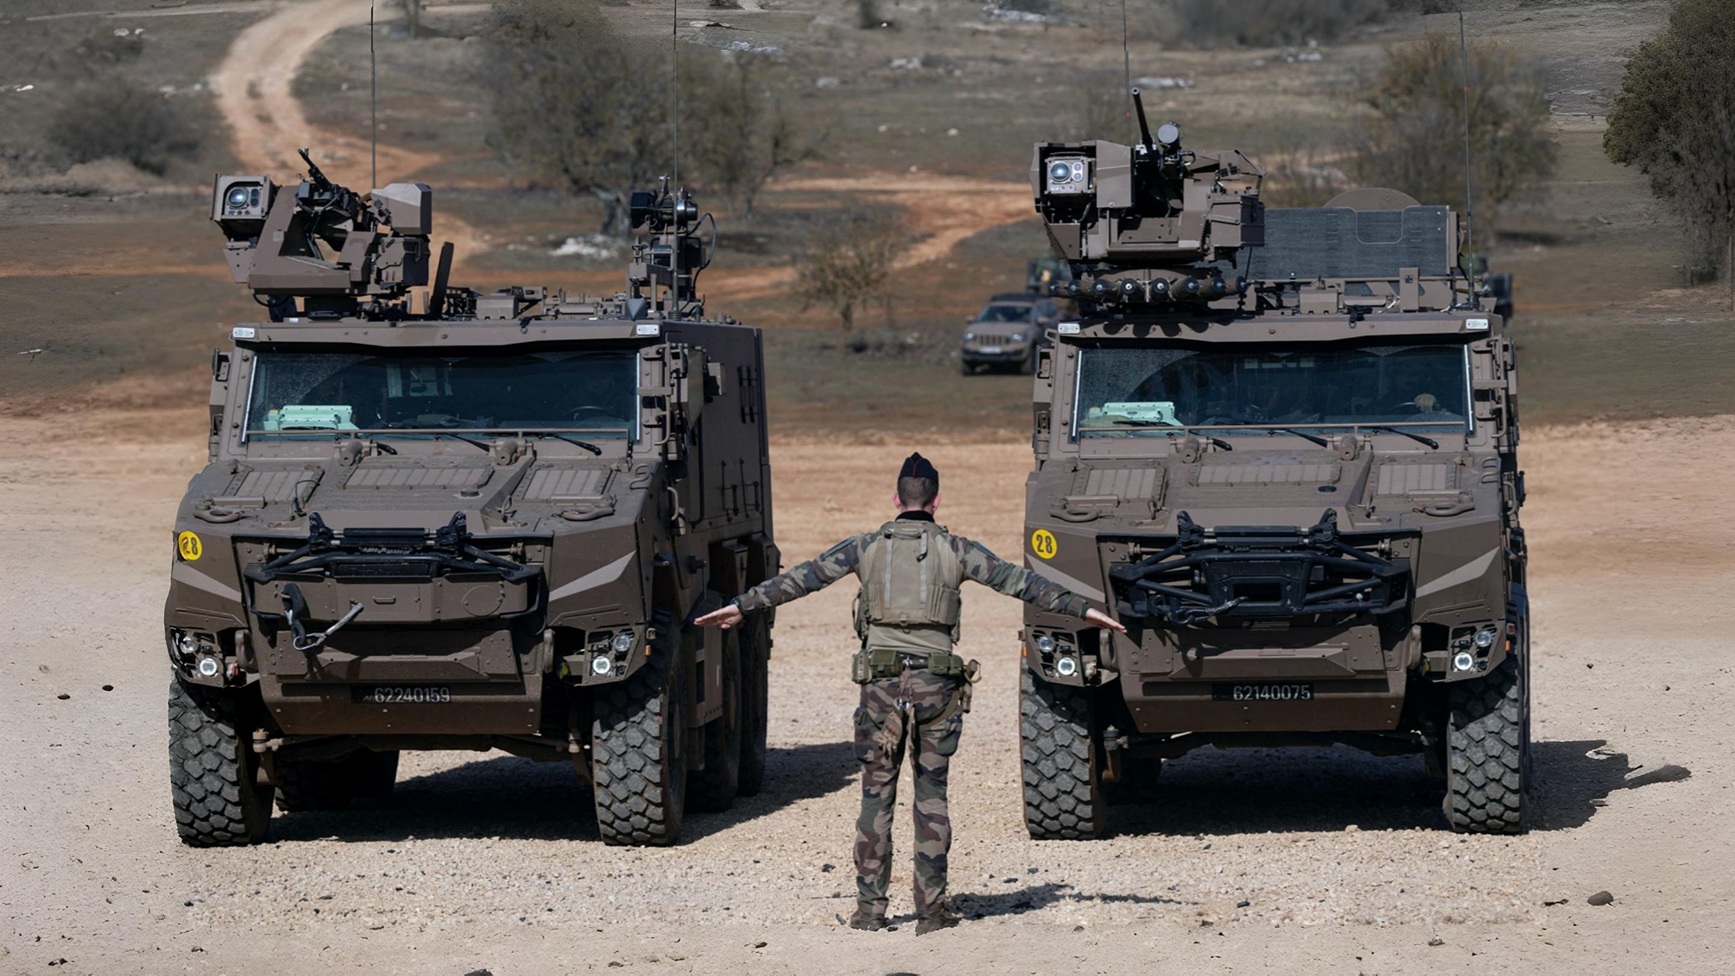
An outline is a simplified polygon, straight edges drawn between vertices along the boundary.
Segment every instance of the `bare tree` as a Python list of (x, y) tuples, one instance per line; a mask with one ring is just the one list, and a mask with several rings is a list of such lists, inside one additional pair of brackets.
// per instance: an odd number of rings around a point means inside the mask
[(882, 294), (893, 264), (905, 243), (905, 233), (895, 216), (884, 212), (851, 211), (839, 218), (822, 223), (809, 237), (805, 253), (797, 261), (797, 285), (801, 292), (803, 310), (814, 304), (828, 305), (835, 310), (845, 331), (853, 330), (855, 309), (862, 303)]
[(1087, 74), (1081, 79), (1072, 103), (1074, 111), (1070, 117), (1075, 120), (1074, 136), (1081, 140), (1104, 140), (1127, 144), (1132, 140), (1131, 101), (1122, 73), (1097, 71)]
[(750, 217), (760, 190), (780, 171), (818, 156), (826, 133), (796, 122), (787, 105), (791, 87), (787, 74), (766, 56), (725, 52), (723, 58), (715, 61), (699, 56), (684, 62), (682, 120), (684, 138), (700, 179), (724, 193), (733, 211)]
[[(1413, 0), (1170, 0), (1140, 0), (1132, 5), (1130, 27), (1136, 37), (1195, 47), (1219, 47), (1234, 44), (1263, 47), (1333, 41), (1367, 24), (1378, 22), (1413, 6)], [(1424, 12), (1437, 12), (1438, 0), (1421, 0)]]
[(1636, 167), (1650, 177), (1653, 193), (1671, 205), (1687, 225), (1692, 268), (1715, 276), (1717, 266), (1726, 255), (1732, 294), (1735, 298), (1735, 3), (1730, 0), (1674, 0), (1668, 26), (1654, 38), (1641, 44), (1627, 66), (1604, 139), (1604, 151), (1613, 162)]
[(659, 43), (620, 36), (600, 13), (597, 0), (503, 0), (495, 6), (482, 53), (481, 80), (490, 98), (492, 126), (488, 143), (527, 177), (533, 173), (578, 193), (594, 195), (604, 203), (603, 233), (621, 236), (627, 232), (627, 192), (671, 171), (673, 152), (670, 121), (672, 84), (667, 48)]
[(1476, 42), (1468, 50), (1469, 117), (1467, 123), (1458, 37), (1435, 34), (1413, 43), (1391, 48), (1385, 66), (1362, 87), (1362, 101), (1372, 112), (1360, 137), (1352, 167), (1362, 183), (1391, 186), (1430, 204), (1462, 200), (1465, 186), (1464, 134), (1468, 125), (1477, 234), (1492, 235), (1492, 220), (1500, 204), (1554, 172), (1557, 151), (1549, 132), (1549, 105), (1539, 65), (1516, 49), (1494, 42)]
[(59, 106), (47, 133), (48, 140), (76, 163), (105, 158), (121, 159), (147, 172), (163, 175), (175, 159), (190, 154), (200, 146), (202, 129), (180, 105), (136, 84), (112, 77), (74, 87)]
[(1342, 167), (1346, 162), (1343, 151), (1310, 134), (1292, 133), (1275, 140), (1270, 147), (1271, 152), (1261, 155), (1261, 161), (1266, 162), (1262, 198), (1268, 205), (1278, 207), (1320, 207), (1348, 187), (1349, 179)]

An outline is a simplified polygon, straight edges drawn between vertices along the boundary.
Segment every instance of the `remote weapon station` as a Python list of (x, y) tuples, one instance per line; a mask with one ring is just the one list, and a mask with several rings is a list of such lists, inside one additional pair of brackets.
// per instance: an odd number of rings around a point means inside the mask
[[(690, 628), (686, 621), (776, 572), (759, 331), (727, 319), (708, 319), (694, 286), (715, 242), (690, 196), (668, 188), (631, 195), (631, 223), (641, 230), (624, 293), (598, 300), (521, 286), (487, 293), (451, 285), (452, 244), (431, 255), (432, 195), (426, 184), (394, 183), (362, 195), (329, 181), (303, 152), (309, 178), (284, 187), (261, 175), (217, 177), (212, 206), (235, 281), (249, 287), (267, 314), (232, 329), (232, 344), (213, 353), (208, 466), (192, 479), (177, 516), (165, 624), (169, 658), (171, 782), (179, 835), (190, 845), (248, 844), (265, 838), (271, 812), (335, 808), (391, 792), (400, 749), (500, 750), (541, 761), (569, 762), (594, 789), (596, 827), (608, 844), (668, 844), (677, 838), (685, 808), (716, 810), (758, 790), (764, 773), (769, 619), (730, 633)], [(589, 812), (573, 811), (573, 831), (588, 829)]]
[(1102, 601), (1130, 628), (1127, 636), (1077, 630), (1074, 621), (1027, 609), (1021, 704), (1026, 824), (1035, 838), (1099, 836), (1106, 828), (1106, 800), (1156, 778), (1164, 761), (1199, 747), (1347, 744), (1381, 754), (1420, 752), (1444, 790), (1444, 814), (1453, 830), (1507, 833), (1523, 829), (1529, 741), (1528, 624), (1518, 427), (1509, 281), (1462, 266), (1457, 214), (1389, 190), (1352, 190), (1319, 209), (1266, 209), (1259, 200), (1262, 171), (1238, 150), (1187, 150), (1174, 123), (1151, 132), (1135, 90), (1141, 138), (1133, 147), (1106, 142), (1038, 144), (1032, 164), (1032, 187), (1055, 254), (1070, 264), (1072, 280), (1051, 286), (1081, 304), (1038, 363), (1026, 526), (1027, 563), (1052, 581)]

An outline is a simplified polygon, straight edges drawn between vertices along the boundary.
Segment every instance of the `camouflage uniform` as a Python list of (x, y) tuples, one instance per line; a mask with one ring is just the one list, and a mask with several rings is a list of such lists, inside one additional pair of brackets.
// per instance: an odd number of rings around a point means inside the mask
[[(945, 910), (947, 859), (952, 837), (946, 801), (950, 758), (958, 747), (969, 694), (962, 661), (951, 654), (957, 638), (957, 587), (966, 578), (1055, 612), (1082, 617), (1090, 607), (1085, 600), (995, 555), (979, 543), (944, 532), (926, 513), (911, 512), (873, 532), (842, 541), (821, 555), (749, 590), (734, 602), (747, 613), (811, 594), (854, 572), (862, 581), (856, 624), (863, 648), (856, 675), (863, 688), (854, 723), (854, 749), (862, 767), (862, 801), (854, 850), (858, 879), (858, 916), (885, 917), (892, 851), (891, 832), (898, 774), (908, 747), (913, 744), (915, 845), (914, 897), (918, 918), (930, 918)], [(892, 593), (900, 585), (915, 591), (901, 599)]]

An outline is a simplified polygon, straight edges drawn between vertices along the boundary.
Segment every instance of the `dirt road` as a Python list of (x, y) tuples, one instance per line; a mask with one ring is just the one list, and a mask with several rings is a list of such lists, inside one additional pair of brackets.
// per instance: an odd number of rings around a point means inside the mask
[[(333, 31), (366, 23), (373, 8), (378, 22), (396, 19), (402, 13), (398, 5), (358, 0), (305, 0), (283, 7), (240, 32), (212, 77), (219, 109), (231, 130), (235, 155), (252, 171), (269, 174), (282, 183), (305, 169), (296, 151), (310, 147), (313, 159), (337, 182), (363, 189), (370, 184), (370, 147), (364, 133), (332, 133), (311, 126), (293, 92), (293, 83), (304, 61)], [(388, 144), (377, 146), (378, 171), (383, 182), (405, 181), (436, 160), (431, 157)], [(436, 240), (454, 242), (456, 264), (487, 249), (480, 234), (450, 213), (439, 213)]]
[[(1735, 544), (1722, 474), (1735, 460), (1735, 418), (1659, 423), (1636, 429), (1527, 431), (1538, 655), (1535, 659), (1540, 828), (1521, 838), (1457, 837), (1440, 831), (1417, 761), (1340, 752), (1195, 754), (1171, 765), (1153, 805), (1116, 809), (1118, 836), (1097, 843), (1030, 843), (1021, 831), (1013, 730), (1016, 605), (980, 591), (966, 599), (965, 650), (988, 665), (955, 770), (954, 894), (977, 921), (917, 943), (908, 929), (874, 936), (835, 928), (851, 894), (848, 841), (856, 803), (847, 733), (853, 690), (844, 673), (846, 586), (787, 608), (777, 627), (769, 788), (728, 815), (692, 816), (687, 841), (673, 850), (604, 849), (570, 770), (496, 755), (406, 755), (397, 796), (380, 810), (280, 816), (271, 846), (198, 852), (176, 842), (167, 797), (161, 608), (173, 505), (203, 453), (198, 414), (107, 411), (79, 417), (71, 432), (38, 420), (0, 420), (0, 543), (9, 556), (3, 587), (0, 723), (11, 746), (0, 760), (0, 971), (87, 973), (253, 972), (560, 973), (609, 968), (662, 972), (1105, 972), (1150, 971), (1711, 973), (1726, 970), (1735, 880), (1729, 825), (1734, 664), (1728, 653)], [(885, 474), (907, 446), (776, 443), (779, 541), (798, 559), (872, 519), (884, 504)], [(949, 478), (942, 520), (1004, 552), (1016, 552), (1026, 448), (1019, 445), (924, 444)], [(893, 911), (907, 911), (908, 864), (899, 861)], [(1604, 888), (1617, 900), (1595, 909), (1584, 898)]]
[[(892, 263), (894, 272), (945, 259), (960, 243), (979, 233), (1032, 217), (1031, 193), (1027, 184), (934, 175), (910, 176), (895, 174), (852, 178), (802, 178), (769, 185), (770, 193), (823, 193), (862, 198), (873, 203), (886, 202), (903, 210), (903, 227), (914, 243)], [(715, 297), (738, 301), (765, 297), (790, 288), (797, 275), (791, 266), (736, 270), (707, 286)]]

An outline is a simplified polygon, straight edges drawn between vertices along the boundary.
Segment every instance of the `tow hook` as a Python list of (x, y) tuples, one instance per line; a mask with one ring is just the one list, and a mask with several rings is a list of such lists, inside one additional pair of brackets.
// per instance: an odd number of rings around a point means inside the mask
[(306, 600), (298, 584), (290, 583), (282, 588), (282, 598), (286, 619), (292, 635), (292, 645), (297, 651), (308, 652), (316, 650), (325, 643), (327, 639), (358, 616), (364, 608), (361, 603), (352, 601), (348, 610), (343, 616), (322, 632), (308, 632), (306, 622), (308, 611)]

